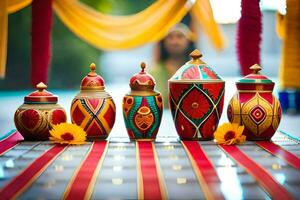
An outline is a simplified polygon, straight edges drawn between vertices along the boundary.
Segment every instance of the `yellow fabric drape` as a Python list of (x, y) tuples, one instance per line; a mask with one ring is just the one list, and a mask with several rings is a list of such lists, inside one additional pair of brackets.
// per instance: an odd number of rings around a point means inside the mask
[(283, 15), (278, 12), (276, 12), (276, 32), (278, 36), (280, 39), (284, 39), (285, 37), (285, 19), (284, 15)]
[[(136, 14), (125, 16), (114, 16), (101, 13), (96, 11), (77, 0), (52, 0), (54, 10), (63, 23), (75, 34), (83, 40), (98, 48), (108, 50), (116, 50), (133, 48), (149, 42), (154, 42), (160, 40), (166, 35), (170, 28), (180, 21), (186, 13), (192, 9), (192, 13), (202, 27), (206, 34), (210, 39), (216, 49), (222, 49), (224, 46), (224, 38), (216, 23), (213, 18), (213, 15), (209, 0), (197, 0), (194, 6), (191, 0), (159, 0), (144, 10)], [(33, 0), (0, 0), (0, 59), (0, 78), (5, 76), (6, 49), (7, 47), (7, 15), (21, 9), (30, 4)]]
[[(96, 11), (85, 5), (77, 0), (53, 0), (53, 4), (55, 12), (66, 26), (79, 37), (85, 41), (98, 48), (109, 50), (115, 50), (133, 48), (144, 44), (148, 42), (152, 42), (157, 41), (163, 38), (171, 27), (180, 21), (182, 17), (186, 14), (193, 5), (188, 0), (159, 0), (144, 10), (136, 14), (127, 16), (119, 16), (105, 15)], [(224, 38), (213, 18), (212, 10), (210, 5), (209, 0), (197, 0), (192, 10), (193, 14), (202, 27), (205, 32), (212, 42), (215, 48), (220, 49), (224, 48)]]
[(5, 69), (7, 54), (7, 25), (8, 21), (7, 6), (7, 0), (1, 0), (0, 3), (0, 76), (2, 79), (5, 75)]
[(215, 22), (212, 9), (209, 0), (197, 0), (191, 11), (192, 15), (196, 20), (202, 28), (202, 29), (216, 49), (221, 50), (224, 48), (225, 44), (225, 40), (224, 36), (216, 22)]
[(138, 13), (131, 15), (122, 16), (118, 16), (106, 14), (101, 13), (93, 9), (77, 0), (62, 0), (62, 2), (59, 0), (54, 2), (54, 8), (56, 3), (60, 3), (63, 7), (67, 7), (67, 9), (72, 11), (72, 13), (78, 13), (82, 19), (83, 20), (91, 24), (92, 25), (103, 28), (109, 28), (113, 27), (124, 28), (130, 28), (131, 25), (138, 24), (145, 20), (144, 16), (145, 17), (147, 17), (153, 14), (157, 9), (161, 9), (161, 6), (166, 6), (166, 0), (159, 0), (157, 1), (147, 8)]
[(8, 14), (10, 14), (16, 12), (21, 9), (22, 9), (28, 5), (33, 1), (31, 0), (0, 0), (0, 78), (4, 78), (5, 76), (6, 67), (7, 51), (7, 42), (8, 22)]
[(7, 0), (7, 10), (8, 14), (10, 14), (18, 11), (31, 4), (32, 2), (32, 0)]
[(65, 25), (79, 37), (85, 41), (98, 48), (109, 50), (115, 50), (133, 48), (144, 44), (148, 42), (156, 41), (162, 38), (167, 33), (170, 28), (180, 21), (190, 8), (187, 3), (187, 0), (178, 0), (166, 1), (162, 0), (155, 3), (143, 11), (135, 15), (127, 16), (116, 16), (104, 15), (95, 13), (92, 9), (85, 6), (76, 0), (54, 0), (53, 2), (54, 10)]
[(278, 14), (277, 17), (277, 32), (279, 36), (282, 40), (282, 50), (280, 67), (279, 71), (280, 85), (282, 89), (300, 89), (300, 40), (300, 0), (287, 0), (286, 15), (283, 16)]

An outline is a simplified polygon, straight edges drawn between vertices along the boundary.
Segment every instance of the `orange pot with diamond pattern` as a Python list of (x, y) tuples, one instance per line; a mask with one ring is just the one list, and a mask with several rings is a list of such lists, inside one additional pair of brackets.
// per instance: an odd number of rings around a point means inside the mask
[(72, 122), (83, 128), (86, 131), (88, 140), (101, 139), (106, 139), (114, 125), (116, 112), (115, 105), (113, 100), (109, 93), (106, 92), (103, 78), (96, 73), (96, 66), (92, 63), (90, 66), (90, 71), (87, 76), (84, 77), (81, 83), (81, 91), (75, 97), (72, 102), (71, 107), (71, 118)]
[(273, 82), (265, 76), (260, 74), (261, 67), (257, 64), (250, 67), (254, 72), (246, 76), (240, 80), (236, 82), (236, 85), (238, 90), (236, 94), (232, 97), (228, 106), (227, 113), (228, 118), (230, 122), (239, 124), (245, 126), (243, 134), (247, 136), (246, 140), (269, 140), (273, 136), (277, 129), (279, 125), (281, 117), (281, 107), (280, 103), (276, 97), (272, 94), (274, 86), (274, 82)]

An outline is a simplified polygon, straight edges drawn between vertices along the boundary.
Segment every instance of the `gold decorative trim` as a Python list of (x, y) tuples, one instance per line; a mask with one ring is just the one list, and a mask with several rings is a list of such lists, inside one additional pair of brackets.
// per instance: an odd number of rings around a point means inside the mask
[(155, 96), (161, 94), (155, 91), (156, 90), (146, 91), (132, 90), (128, 93), (126, 94), (129, 96)]
[(155, 138), (151, 139), (153, 138), (132, 138), (131, 141), (151, 141), (149, 142), (155, 141)]
[(271, 93), (274, 91), (270, 90), (238, 90), (239, 93)]
[[(130, 84), (131, 89), (133, 90), (140, 91), (145, 91), (143, 90), (148, 91), (153, 91), (154, 89), (154, 85), (144, 84), (139, 84), (133, 83), (135, 84)], [(139, 82), (138, 80), (134, 81), (137, 82), (137, 81)]]
[(195, 84), (208, 83), (212, 84), (217, 83), (224, 83), (226, 82), (220, 79), (208, 80), (195, 79), (193, 80), (168, 80), (168, 83), (173, 83), (177, 84), (182, 83), (190, 84), (194, 83)]
[(83, 90), (94, 90), (92, 91), (97, 90), (103, 90), (106, 88), (103, 86), (92, 86), (94, 87), (86, 86), (81, 86), (80, 89)]

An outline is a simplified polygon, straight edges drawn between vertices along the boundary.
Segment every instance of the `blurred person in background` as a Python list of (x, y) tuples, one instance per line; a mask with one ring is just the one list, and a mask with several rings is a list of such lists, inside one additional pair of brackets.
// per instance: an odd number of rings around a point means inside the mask
[(158, 43), (155, 49), (154, 56), (154, 64), (152, 69), (150, 73), (153, 75), (156, 81), (156, 90), (160, 91), (163, 97), (164, 107), (166, 110), (168, 107), (168, 81), (177, 70), (184, 64), (189, 60), (189, 53), (195, 49), (195, 35), (190, 27), (192, 27), (191, 18), (192, 16), (188, 15), (184, 17), (183, 22), (178, 24), (173, 27), (166, 36), (165, 38)]

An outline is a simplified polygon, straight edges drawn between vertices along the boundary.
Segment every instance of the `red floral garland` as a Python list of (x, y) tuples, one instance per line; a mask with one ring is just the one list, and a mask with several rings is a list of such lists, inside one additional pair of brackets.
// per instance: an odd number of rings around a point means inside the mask
[(47, 84), (48, 80), (48, 75), (51, 53), (51, 37), (52, 15), (52, 0), (33, 0), (32, 5), (32, 63), (31, 80), (33, 87), (40, 82)]
[(246, 75), (251, 73), (249, 67), (256, 63), (259, 64), (260, 62), (260, 48), (261, 36), (262, 28), (261, 13), (259, 5), (259, 0), (242, 0), (241, 6), (242, 8), (241, 17), (238, 23), (237, 32), (237, 54), (241, 70), (242, 75)]

